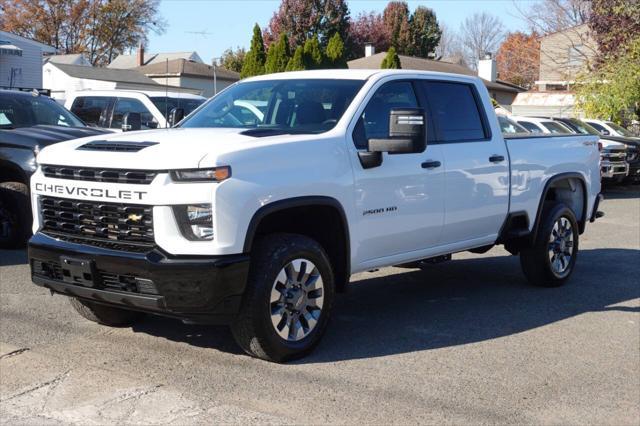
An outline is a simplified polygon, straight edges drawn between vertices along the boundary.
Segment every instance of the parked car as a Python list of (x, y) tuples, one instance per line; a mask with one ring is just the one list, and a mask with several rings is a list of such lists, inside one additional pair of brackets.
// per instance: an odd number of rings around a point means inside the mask
[[(588, 223), (599, 217), (600, 192), (598, 138), (590, 135), (503, 136), (483, 80), (472, 76), (403, 70), (318, 70), (267, 75), (245, 79), (217, 95), (173, 129), (120, 134), (68, 142), (43, 149), (32, 183), (35, 233), (28, 246), (33, 283), (72, 298), (72, 304), (83, 317), (110, 326), (130, 325), (144, 313), (165, 315), (191, 322), (219, 322), (230, 324), (237, 343), (251, 355), (278, 362), (306, 355), (317, 345), (328, 324), (336, 293), (344, 291), (352, 274), (392, 265), (415, 267), (452, 258), (450, 254), (463, 251), (485, 252), (498, 243), (519, 257), (525, 275), (533, 285), (552, 287), (564, 284), (575, 269), (580, 237)], [(235, 106), (237, 101), (262, 100), (268, 104), (261, 120), (245, 123)]]
[[(65, 101), (65, 106), (83, 120), (87, 124), (98, 127), (111, 129), (115, 131), (166, 128), (175, 124), (202, 104), (207, 99), (197, 95), (173, 92), (121, 90), (112, 90), (106, 91), (88, 90), (75, 92)], [(134, 113), (139, 117), (140, 127), (125, 123), (125, 117)]]
[(615, 123), (610, 121), (591, 119), (585, 119), (584, 121), (593, 127), (599, 132), (603, 135), (608, 136), (613, 136), (633, 138), (640, 139), (640, 138), (627, 129)]
[[(627, 176), (622, 178), (625, 182), (632, 183), (636, 183), (640, 182), (640, 139), (636, 139), (627, 137), (620, 137), (611, 135), (605, 136), (595, 128), (584, 121), (574, 118), (553, 118), (569, 127), (577, 133), (586, 134), (599, 135), (602, 146), (602, 158), (603, 174), (613, 179), (612, 172), (618, 165), (611, 163), (612, 158), (614, 163), (619, 162), (617, 154), (613, 159), (611, 154), (618, 151), (619, 147), (618, 143), (624, 144), (626, 148), (626, 161), (628, 165), (628, 169)], [(615, 177), (619, 182), (622, 174)], [(612, 151), (612, 147), (617, 148)]]
[(504, 115), (497, 115), (498, 120), (501, 130), (503, 134), (521, 134), (525, 135), (530, 132), (525, 128), (510, 118)]
[(57, 142), (89, 136), (105, 134), (102, 130), (89, 128), (73, 114), (47, 96), (41, 95), (36, 92), (24, 92), (12, 90), (0, 90), (0, 194), (0, 248), (14, 248), (24, 246), (31, 232), (31, 206), (28, 193), (30, 175), (36, 170), (36, 156), (40, 149)]
[(553, 134), (568, 134), (573, 133), (568, 127), (561, 123), (555, 121), (549, 118), (529, 117), (512, 115), (510, 118), (532, 133)]

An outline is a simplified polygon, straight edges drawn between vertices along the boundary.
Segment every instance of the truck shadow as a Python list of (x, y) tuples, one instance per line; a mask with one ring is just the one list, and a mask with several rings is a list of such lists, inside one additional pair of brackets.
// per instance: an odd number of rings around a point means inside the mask
[(28, 264), (27, 251), (23, 249), (21, 250), (0, 250), (0, 266), (8, 266)]
[(635, 185), (627, 185), (623, 186), (619, 185), (607, 185), (603, 187), (603, 193), (606, 201), (608, 199), (640, 199), (640, 183)]
[[(422, 271), (396, 269), (396, 274), (367, 279), (364, 273), (364, 279), (353, 282), (347, 295), (339, 295), (334, 306), (333, 319), (320, 345), (311, 355), (297, 363), (305, 364), (377, 357), (460, 345), (493, 339), (520, 333), (584, 313), (615, 310), (626, 312), (640, 312), (640, 307), (615, 305), (640, 297), (638, 278), (640, 271), (640, 250), (622, 249), (581, 250), (577, 271), (565, 287), (549, 289), (532, 287), (524, 280), (517, 257), (507, 256), (459, 260), (432, 266)], [(133, 330), (173, 340), (233, 353), (240, 352), (233, 342), (229, 331), (224, 327), (190, 326), (166, 319), (150, 318), (137, 326)]]

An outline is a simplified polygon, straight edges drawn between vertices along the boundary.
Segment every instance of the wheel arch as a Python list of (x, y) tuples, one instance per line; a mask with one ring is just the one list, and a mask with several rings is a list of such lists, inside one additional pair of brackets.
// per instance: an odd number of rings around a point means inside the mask
[[(304, 196), (280, 200), (267, 204), (256, 211), (250, 221), (246, 233), (243, 249), (244, 253), (249, 253), (256, 239), (261, 235), (273, 232), (288, 232), (299, 233), (313, 238), (321, 244), (329, 256), (334, 270), (337, 291), (341, 292), (345, 290), (350, 277), (350, 236), (348, 222), (343, 206), (336, 198), (325, 196)], [(322, 220), (321, 225), (309, 228), (308, 224), (314, 220)]]
[[(577, 172), (568, 172), (555, 175), (548, 179), (545, 185), (541, 195), (532, 229), (531, 230), (531, 235), (536, 236), (541, 220), (545, 202), (551, 200), (563, 201), (575, 214), (578, 224), (580, 235), (584, 232), (587, 220), (588, 198), (587, 186), (583, 175)], [(571, 193), (578, 194), (578, 190), (573, 188), (580, 188), (579, 193), (576, 197), (571, 196), (567, 197), (566, 194)]]

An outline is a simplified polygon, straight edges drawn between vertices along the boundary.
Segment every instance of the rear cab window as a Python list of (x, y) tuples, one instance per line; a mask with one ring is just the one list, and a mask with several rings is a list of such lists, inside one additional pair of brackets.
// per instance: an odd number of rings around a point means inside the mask
[(537, 134), (543, 133), (543, 130), (535, 124), (527, 121), (518, 121), (517, 123), (519, 124), (532, 133), (539, 133)]
[(70, 109), (77, 116), (87, 124), (105, 128), (104, 123), (107, 116), (109, 106), (114, 98), (113, 97), (89, 96), (78, 96), (73, 102)]
[(141, 117), (142, 129), (154, 129), (158, 128), (159, 123), (153, 115), (141, 101), (133, 98), (118, 98), (114, 107), (113, 115), (110, 127), (113, 128), (121, 128), (123, 123), (124, 115), (131, 112), (135, 113), (139, 113)]

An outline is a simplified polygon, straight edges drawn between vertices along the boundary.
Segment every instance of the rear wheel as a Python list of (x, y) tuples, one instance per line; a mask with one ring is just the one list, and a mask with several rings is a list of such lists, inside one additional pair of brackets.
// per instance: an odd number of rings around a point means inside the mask
[(302, 357), (310, 352), (318, 343), (327, 326), (334, 295), (334, 277), (328, 257), (321, 246), (315, 241), (305, 236), (288, 234), (269, 235), (256, 244), (247, 289), (240, 314), (231, 327), (235, 340), (250, 355), (270, 361), (281, 362)]
[(523, 271), (530, 282), (535, 285), (547, 287), (556, 287), (564, 284), (573, 272), (578, 252), (579, 235), (577, 222), (573, 211), (564, 204), (555, 204), (544, 209), (533, 247), (522, 250), (520, 254), (520, 260)]
[(5, 182), (0, 185), (0, 248), (4, 249), (23, 248), (31, 234), (32, 217), (27, 185), (17, 182)]
[(87, 301), (71, 297), (70, 302), (74, 309), (84, 318), (103, 325), (114, 327), (127, 327), (132, 325), (139, 321), (144, 315), (143, 313), (116, 308)]

